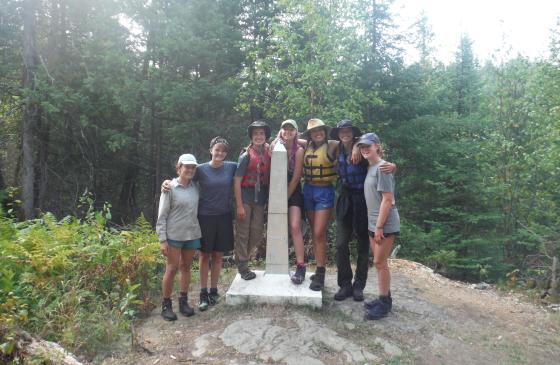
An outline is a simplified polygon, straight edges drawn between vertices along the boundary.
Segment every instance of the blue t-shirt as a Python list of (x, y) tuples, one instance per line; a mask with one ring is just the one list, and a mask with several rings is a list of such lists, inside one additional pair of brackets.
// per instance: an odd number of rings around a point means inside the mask
[(198, 211), (198, 215), (219, 215), (231, 212), (231, 206), (233, 191), (233, 177), (237, 168), (236, 162), (224, 161), (220, 167), (216, 168), (212, 167), (209, 163), (204, 163), (198, 166), (194, 180), (198, 181), (200, 188), (200, 197)]

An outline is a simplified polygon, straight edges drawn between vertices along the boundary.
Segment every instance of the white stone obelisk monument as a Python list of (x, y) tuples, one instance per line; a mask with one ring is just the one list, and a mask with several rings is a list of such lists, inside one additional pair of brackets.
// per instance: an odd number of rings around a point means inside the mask
[[(288, 265), (288, 220), (287, 177), (287, 152), (282, 143), (276, 143), (272, 155), (269, 190), (266, 253), (266, 274), (289, 274)], [(286, 166), (282, 169), (280, 166)]]
[(272, 155), (269, 192), (267, 234), (266, 259), (266, 271), (255, 271), (257, 277), (252, 280), (245, 281), (237, 274), (226, 295), (226, 304), (235, 305), (247, 303), (260, 303), (308, 305), (319, 309), (322, 304), (322, 293), (308, 289), (311, 280), (307, 279), (300, 285), (296, 285), (291, 282), (289, 274), (288, 239), (287, 152), (282, 143), (276, 143)]

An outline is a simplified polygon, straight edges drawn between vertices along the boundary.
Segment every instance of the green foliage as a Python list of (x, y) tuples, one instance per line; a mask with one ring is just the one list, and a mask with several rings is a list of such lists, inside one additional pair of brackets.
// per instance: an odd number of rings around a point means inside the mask
[[(157, 214), (156, 203), (161, 180), (174, 175), (173, 163), (181, 152), (193, 152), (201, 162), (208, 159), (208, 141), (218, 133), (230, 139), (229, 159), (236, 160), (238, 150), (247, 143), (245, 129), (251, 120), (265, 118), (275, 130), (283, 119), (295, 118), (303, 130), (308, 117), (319, 117), (331, 125), (343, 118), (350, 118), (364, 131), (376, 131), (383, 140), (387, 160), (397, 163), (397, 203), (403, 220), (400, 255), (426, 263), (445, 275), (468, 280), (497, 280), (518, 267), (521, 271), (527, 255), (560, 256), (560, 29), (551, 31), (550, 58), (533, 61), (522, 57), (500, 60), (498, 56), (480, 66), (474, 55), (469, 35), (461, 36), (454, 61), (446, 66), (433, 58), (429, 20), (423, 15), (406, 36), (395, 31), (393, 1), (339, 0), (249, 0), (229, 1), (207, 0), (127, 0), (39, 1), (36, 43), (39, 59), (34, 93), (21, 88), (22, 31), (21, 1), (4, 0), (0, 17), (0, 201), (7, 216), (0, 232), (3, 242), (14, 242), (11, 255), (21, 261), (3, 267), (1, 283), (7, 288), (5, 313), (17, 322), (23, 310), (30, 312), (27, 328), (42, 329), (37, 323), (51, 323), (46, 313), (100, 301), (122, 318), (135, 297), (145, 298), (144, 278), (132, 277), (120, 268), (132, 265), (126, 235), (107, 229), (106, 225), (128, 224), (143, 214), (152, 224)], [(28, 96), (39, 106), (40, 118), (35, 137), (36, 211), (86, 217), (81, 221), (69, 217), (59, 221), (47, 214), (32, 222), (16, 223), (21, 167), (20, 141), (23, 98)], [(100, 281), (99, 290), (66, 275), (81, 270)], [(419, 51), (419, 62), (406, 64), (402, 58), (409, 39)], [(63, 299), (48, 294), (47, 287), (66, 292)], [(130, 236), (150, 231), (143, 223)], [(59, 330), (73, 344), (71, 330)], [(328, 237), (334, 237), (336, 227), (331, 225)], [(96, 274), (95, 267), (112, 268)], [(44, 300), (39, 309), (32, 298)], [(112, 203), (94, 206), (94, 201)], [(80, 198), (84, 190), (92, 194)]]
[(21, 327), (44, 338), (58, 342), (66, 348), (91, 356), (108, 347), (128, 328), (130, 321), (138, 315), (151, 310), (150, 297), (158, 286), (157, 270), (162, 264), (158, 250), (157, 239), (149, 225), (142, 216), (134, 227), (126, 231), (117, 231), (105, 227), (108, 210), (100, 212), (89, 210), (83, 220), (69, 216), (57, 221), (52, 214), (44, 214), (40, 219), (18, 223), (5, 217), (0, 218), (0, 319), (0, 328), (4, 328), (2, 343), (4, 354), (8, 354), (14, 328)]

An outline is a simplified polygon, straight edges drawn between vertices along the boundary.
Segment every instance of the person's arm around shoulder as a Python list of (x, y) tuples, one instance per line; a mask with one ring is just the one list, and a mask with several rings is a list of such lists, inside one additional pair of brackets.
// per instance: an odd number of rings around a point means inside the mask
[(303, 162), (304, 150), (301, 148), (299, 148), (296, 153), (295, 158), (295, 163), (293, 175), (289, 183), (288, 188), (288, 197), (289, 197), (293, 194), (297, 187), (300, 182), (303, 166)]
[(329, 157), (332, 161), (336, 160), (337, 156), (337, 150), (340, 143), (339, 141), (335, 140), (328, 140), (328, 144), (327, 151)]
[(171, 191), (171, 181), (173, 180), (167, 179), (162, 182), (161, 187), (160, 189), (162, 194), (165, 193), (167, 193)]
[(158, 211), (158, 218), (156, 224), (156, 230), (160, 243), (160, 250), (163, 255), (167, 256), (168, 251), (167, 234), (167, 220), (169, 213), (171, 204), (170, 203), (171, 199), (170, 197), (171, 191), (160, 194), (160, 199)]
[(355, 142), (352, 147), (351, 155), (350, 160), (352, 164), (356, 165), (360, 164), (363, 159), (359, 148)]
[(384, 163), (379, 166), (379, 170), (384, 173), (387, 174), (394, 173), (396, 170), (397, 169), (396, 164), (386, 161)]

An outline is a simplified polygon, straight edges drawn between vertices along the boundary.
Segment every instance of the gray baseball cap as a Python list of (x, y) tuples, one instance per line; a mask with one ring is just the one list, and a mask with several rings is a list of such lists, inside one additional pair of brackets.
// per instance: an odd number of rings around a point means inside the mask
[(180, 156), (178, 160), (178, 164), (185, 165), (192, 165), (197, 166), (198, 164), (196, 159), (194, 155), (190, 154), (184, 154)]
[(364, 133), (360, 138), (357, 143), (358, 147), (360, 145), (365, 145), (380, 144), (380, 140), (378, 136), (374, 133)]
[(281, 128), (284, 128), (286, 126), (290, 126), (295, 129), (298, 130), (297, 122), (291, 119), (286, 119), (288, 120), (283, 121), (281, 125)]

